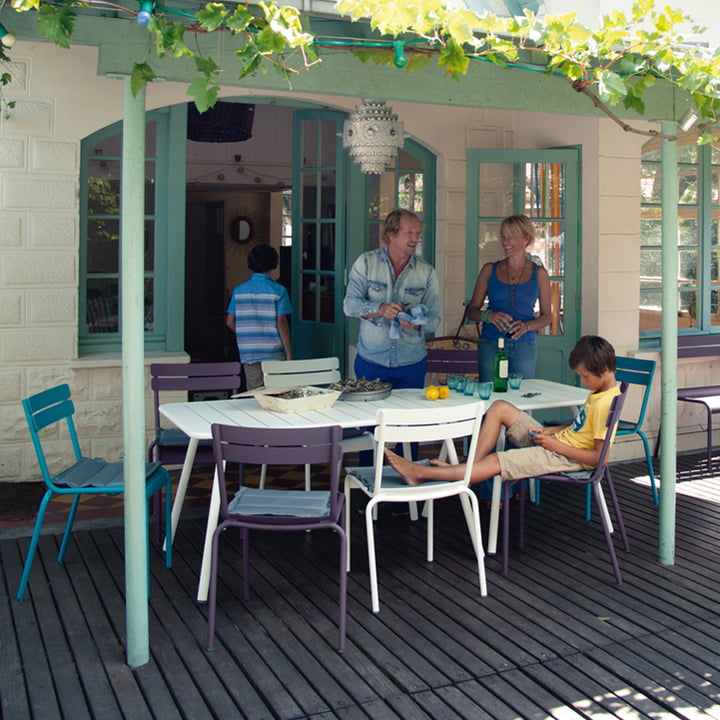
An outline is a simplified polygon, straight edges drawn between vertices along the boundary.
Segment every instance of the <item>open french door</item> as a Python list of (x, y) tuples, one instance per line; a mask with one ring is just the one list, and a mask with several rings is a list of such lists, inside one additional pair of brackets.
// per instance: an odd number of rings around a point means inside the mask
[(533, 220), (537, 230), (536, 241), (528, 250), (542, 262), (550, 275), (553, 318), (552, 324), (538, 334), (537, 377), (573, 384), (577, 381), (567, 362), (569, 353), (578, 339), (580, 324), (580, 148), (536, 150), (468, 150), (467, 202), (466, 297), (471, 296), (479, 270), (484, 263), (501, 259), (504, 255), (499, 241), (500, 222), (506, 217), (515, 214), (525, 214)]

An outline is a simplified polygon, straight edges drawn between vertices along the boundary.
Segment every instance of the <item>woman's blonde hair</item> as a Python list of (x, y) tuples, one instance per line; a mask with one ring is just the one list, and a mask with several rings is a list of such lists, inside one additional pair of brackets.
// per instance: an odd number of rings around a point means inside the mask
[(523, 214), (519, 214), (510, 216), (504, 219), (501, 224), (500, 230), (501, 234), (504, 228), (509, 228), (520, 233), (524, 237), (528, 239), (528, 245), (534, 241), (536, 234), (536, 230), (534, 224), (530, 218)]

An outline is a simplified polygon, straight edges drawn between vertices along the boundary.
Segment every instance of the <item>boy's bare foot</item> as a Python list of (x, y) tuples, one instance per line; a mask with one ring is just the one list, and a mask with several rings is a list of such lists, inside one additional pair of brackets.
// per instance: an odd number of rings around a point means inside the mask
[(388, 462), (394, 470), (400, 474), (408, 485), (416, 486), (422, 482), (422, 478), (419, 477), (419, 466), (409, 460), (398, 455), (392, 451), (386, 448), (384, 452)]

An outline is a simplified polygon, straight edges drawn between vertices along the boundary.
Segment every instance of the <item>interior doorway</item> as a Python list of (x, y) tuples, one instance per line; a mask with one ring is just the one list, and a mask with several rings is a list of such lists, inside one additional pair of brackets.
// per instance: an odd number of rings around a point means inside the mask
[(236, 359), (238, 355), (234, 337), (225, 324), (226, 310), (232, 288), (250, 278), (251, 272), (247, 266), (247, 255), (256, 244), (272, 244), (281, 256), (280, 265), (272, 275), (274, 279), (290, 278), (290, 257), (281, 250), (290, 239), (284, 216), (283, 197), (290, 192), (292, 163), (291, 144), (293, 109), (271, 105), (251, 105), (240, 103), (222, 103), (244, 107), (241, 138), (227, 135), (228, 109), (223, 108), (216, 127), (211, 117), (206, 128), (197, 126), (204, 116), (189, 115), (187, 150), (185, 315), (185, 349), (192, 362), (214, 362)]

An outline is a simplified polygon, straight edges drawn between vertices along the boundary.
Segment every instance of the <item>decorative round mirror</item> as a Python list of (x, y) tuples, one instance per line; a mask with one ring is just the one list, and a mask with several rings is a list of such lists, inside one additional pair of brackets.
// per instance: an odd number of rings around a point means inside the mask
[(238, 216), (231, 221), (230, 228), (230, 233), (232, 241), (238, 244), (245, 245), (253, 239), (254, 231), (254, 223), (248, 216)]

